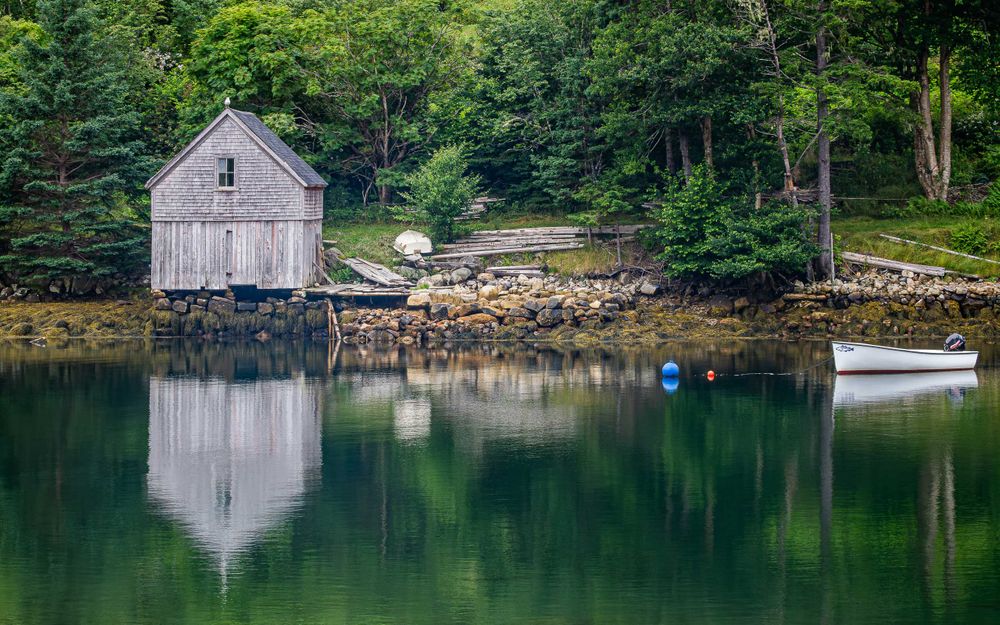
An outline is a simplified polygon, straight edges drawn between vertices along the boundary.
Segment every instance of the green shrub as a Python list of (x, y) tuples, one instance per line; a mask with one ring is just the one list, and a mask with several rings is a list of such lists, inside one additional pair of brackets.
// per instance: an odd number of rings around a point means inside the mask
[(973, 222), (969, 222), (960, 225), (951, 231), (950, 236), (950, 245), (954, 250), (968, 254), (981, 255), (988, 251), (989, 243), (989, 237), (985, 229), (981, 224)]
[(454, 146), (447, 146), (437, 150), (419, 169), (403, 178), (410, 191), (402, 193), (407, 205), (395, 210), (396, 218), (406, 221), (426, 221), (430, 227), (432, 240), (437, 244), (453, 241), (458, 229), (455, 220), (463, 211), (470, 207), (473, 200), (477, 197), (480, 180), (478, 176), (466, 174), (467, 164), (461, 148)]
[(659, 225), (650, 236), (655, 245), (663, 249), (657, 257), (665, 262), (665, 273), (671, 277), (691, 279), (740, 280), (759, 273), (780, 272), (799, 274), (819, 249), (806, 239), (802, 225), (811, 213), (810, 209), (769, 203), (756, 210), (749, 198), (732, 198), (726, 196), (726, 187), (702, 168), (697, 168), (686, 186), (682, 186), (674, 178), (668, 182), (660, 202), (650, 213)]

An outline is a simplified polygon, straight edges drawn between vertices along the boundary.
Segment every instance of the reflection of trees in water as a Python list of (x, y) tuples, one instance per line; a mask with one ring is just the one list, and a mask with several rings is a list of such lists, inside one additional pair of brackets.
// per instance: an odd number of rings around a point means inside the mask
[(247, 549), (269, 529), (283, 522), (299, 503), (311, 479), (320, 467), (320, 412), (317, 386), (299, 376), (289, 379), (262, 379), (231, 384), (217, 378), (171, 377), (150, 377), (149, 386), (150, 399), (148, 481), (150, 495), (165, 513), (181, 522), (199, 545), (210, 553), (223, 572), (236, 555)]
[[(932, 620), (942, 605), (954, 606), (956, 623), (971, 612), (964, 597), (993, 596), (988, 572), (998, 556), (981, 548), (997, 516), (989, 504), (961, 505), (995, 492), (994, 427), (985, 407), (997, 406), (996, 384), (985, 384), (958, 405), (943, 396), (926, 397), (902, 410), (892, 404), (836, 409), (836, 421), (829, 420), (830, 379), (818, 374), (789, 379), (682, 379), (678, 394), (664, 397), (656, 371), (667, 352), (639, 354), (539, 349), (432, 351), (343, 349), (330, 375), (325, 344), (314, 354), (308, 343), (225, 346), (177, 342), (157, 346), (149, 361), (136, 361), (156, 378), (241, 386), (269, 380), (264, 371), (322, 394), (325, 418), (322, 496), (308, 497), (309, 487), (289, 486), (320, 465), (305, 452), (275, 452), (285, 499), (274, 504), (262, 492), (254, 509), (276, 511), (274, 516), (246, 514), (258, 538), (285, 518), (291, 530), (252, 549), (255, 572), (230, 583), (229, 604), (245, 607), (245, 621), (275, 622), (275, 605), (298, 605), (302, 619), (320, 622), (398, 621), (516, 621), (531, 618), (573, 621), (757, 620), (766, 622), (865, 621), (874, 607), (885, 620)], [(20, 467), (28, 487), (5, 496), (10, 510), (52, 507), (51, 522), (82, 545), (105, 544), (79, 491), (83, 475), (109, 475), (101, 505), (133, 492), (129, 509), (144, 510), (143, 489), (106, 470), (112, 461), (144, 465), (147, 449), (129, 449), (122, 430), (93, 427), (106, 419), (82, 420), (78, 410), (51, 422), (0, 421), (5, 465)], [(105, 546), (107, 560), (120, 564), (119, 586), (151, 602), (218, 605), (197, 567), (163, 567), (164, 557), (184, 562), (191, 540), (169, 531), (172, 552), (163, 556), (163, 527), (135, 511), (121, 527), (126, 549)], [(570, 436), (499, 420), (507, 435), (463, 439), (468, 397), (488, 415), (492, 399), (505, 393), (513, 406), (571, 408)], [(134, 391), (130, 437), (146, 440), (146, 373), (100, 364), (72, 369), (65, 379), (92, 389), (103, 405)], [(740, 347), (693, 346), (685, 370), (718, 364), (773, 370), (765, 348), (749, 342)], [(54, 416), (65, 405), (44, 395), (58, 366), (40, 366), (38, 376), (0, 379), (0, 392), (25, 384)], [(24, 540), (0, 543), (5, 560), (35, 561), (24, 547), (37, 529), (20, 512), (4, 518)], [(170, 506), (217, 511), (220, 505), (177, 477)], [(58, 510), (50, 466), (66, 462)], [(258, 458), (226, 450), (236, 473)], [(173, 466), (152, 458), (154, 429), (181, 432), (150, 421), (150, 465)], [(172, 514), (196, 541), (203, 543), (176, 509)], [(783, 360), (809, 362), (810, 351)], [(276, 435), (275, 441), (300, 440), (294, 433)], [(288, 512), (304, 498), (303, 514)], [(211, 527), (216, 517), (192, 519)], [(942, 587), (956, 599), (944, 604)]]

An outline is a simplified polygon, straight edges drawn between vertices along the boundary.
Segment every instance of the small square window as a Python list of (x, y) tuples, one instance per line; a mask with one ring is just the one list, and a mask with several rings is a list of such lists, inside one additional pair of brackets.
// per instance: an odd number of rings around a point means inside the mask
[(217, 179), (219, 188), (235, 188), (235, 158), (223, 157), (217, 158)]

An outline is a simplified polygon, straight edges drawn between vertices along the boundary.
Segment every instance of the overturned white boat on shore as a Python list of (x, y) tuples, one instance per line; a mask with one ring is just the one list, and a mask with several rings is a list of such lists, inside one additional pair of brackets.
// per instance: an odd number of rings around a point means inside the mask
[(978, 351), (950, 351), (927, 349), (908, 349), (851, 342), (832, 341), (835, 367), (838, 374), (889, 374), (923, 372), (958, 371), (974, 369), (978, 358)]

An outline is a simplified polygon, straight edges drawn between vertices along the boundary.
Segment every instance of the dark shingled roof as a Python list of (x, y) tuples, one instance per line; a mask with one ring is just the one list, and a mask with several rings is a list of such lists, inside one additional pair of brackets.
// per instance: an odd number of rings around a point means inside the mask
[(231, 109), (232, 113), (263, 143), (273, 152), (310, 187), (315, 186), (327, 186), (326, 182), (299, 156), (257, 117), (252, 113)]

